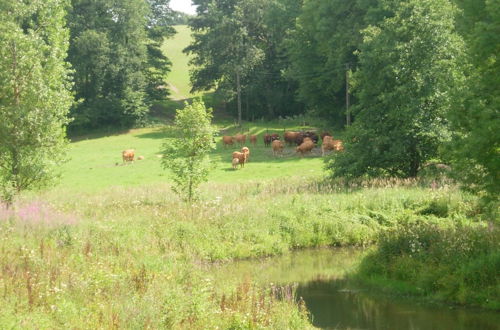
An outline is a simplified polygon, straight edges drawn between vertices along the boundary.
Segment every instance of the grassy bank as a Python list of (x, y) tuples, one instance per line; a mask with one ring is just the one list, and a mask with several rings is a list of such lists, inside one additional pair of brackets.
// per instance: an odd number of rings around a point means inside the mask
[[(388, 182), (368, 188), (351, 187), (348, 191), (343, 187), (297, 177), (265, 182), (227, 183), (210, 183), (203, 186), (198, 204), (191, 206), (182, 203), (167, 185), (158, 184), (139, 187), (115, 188), (89, 193), (61, 194), (55, 190), (37, 198), (19, 201), (14, 211), (3, 210), (0, 235), (0, 250), (5, 257), (0, 260), (0, 305), (9, 307), (0, 309), (0, 323), (8, 326), (39, 327), (159, 327), (203, 328), (214, 326), (293, 328), (307, 328), (307, 317), (292, 300), (278, 300), (267, 290), (243, 283), (233, 287), (233, 295), (222, 295), (206, 275), (206, 263), (286, 253), (289, 249), (322, 246), (368, 245), (377, 241), (379, 233), (401, 224), (423, 221), (440, 227), (460, 223), (464, 226), (475, 226), (474, 217), (477, 211), (473, 197), (448, 187), (432, 190), (410, 182)], [(446, 204), (446, 212), (435, 205)]]
[(407, 295), (417, 296), (436, 301), (477, 306), (500, 310), (500, 283), (498, 275), (500, 271), (500, 230), (479, 225), (467, 226), (460, 224), (432, 224), (420, 221), (409, 225), (400, 225), (388, 231), (382, 233), (379, 238), (377, 248), (365, 258), (361, 264), (358, 275), (361, 280), (379, 289), (384, 288), (392, 292)]

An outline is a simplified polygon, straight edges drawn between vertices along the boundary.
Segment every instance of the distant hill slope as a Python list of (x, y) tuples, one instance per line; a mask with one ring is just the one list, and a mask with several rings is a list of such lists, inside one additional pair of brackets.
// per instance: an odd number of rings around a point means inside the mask
[(173, 63), (172, 70), (169, 74), (167, 81), (169, 83), (169, 87), (171, 94), (171, 98), (175, 100), (180, 100), (189, 98), (197, 95), (198, 94), (193, 95), (189, 92), (191, 88), (189, 77), (189, 68), (188, 64), (189, 60), (188, 56), (181, 51), (191, 43), (191, 31), (187, 25), (178, 25), (173, 27), (178, 31), (173, 38), (165, 41), (162, 48), (164, 53)]

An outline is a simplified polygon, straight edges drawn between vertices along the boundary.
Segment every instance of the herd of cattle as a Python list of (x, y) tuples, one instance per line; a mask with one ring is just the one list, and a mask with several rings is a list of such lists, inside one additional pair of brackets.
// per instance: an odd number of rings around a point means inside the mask
[[(296, 146), (296, 152), (303, 156), (308, 153), (311, 153), (321, 139), (322, 143), (321, 145), (322, 157), (328, 151), (343, 151), (343, 141), (334, 139), (330, 133), (326, 132), (321, 133), (319, 136), (313, 131), (293, 132), (295, 131), (285, 131), (282, 140), (280, 135), (276, 133), (270, 134), (265, 134), (263, 137), (264, 146), (272, 148), (273, 156), (282, 156), (285, 148), (285, 144), (289, 146)], [(238, 166), (243, 167), (249, 161), (250, 155), (250, 149), (245, 146), (239, 151), (232, 152), (232, 165), (235, 170)], [(245, 145), (247, 140), (247, 135), (243, 134), (237, 134), (234, 136), (222, 136), (222, 142), (225, 148), (236, 143), (241, 146)], [(122, 152), (123, 163), (133, 162), (135, 157), (135, 149), (127, 149)], [(249, 135), (249, 141), (253, 146), (257, 146), (257, 135)], [(144, 159), (143, 155), (136, 158), (140, 160)]]
[[(291, 131), (284, 131), (283, 140), (282, 142), (280, 135), (276, 133), (270, 134), (265, 134), (263, 137), (264, 145), (272, 148), (274, 157), (278, 155), (282, 156), (286, 144), (290, 146), (296, 145), (296, 152), (303, 156), (313, 150), (321, 137), (322, 145), (321, 143), (322, 157), (328, 151), (343, 151), (343, 144), (341, 140), (333, 139), (333, 136), (329, 132), (324, 132), (319, 135), (312, 131), (297, 132)], [(235, 170), (239, 164), (243, 168), (245, 163), (249, 161), (250, 151), (248, 147), (244, 147), (239, 151), (232, 152), (232, 165)], [(222, 136), (222, 142), (224, 147), (231, 146), (236, 143), (241, 146), (245, 144), (247, 140), (247, 135), (243, 134), (237, 134), (234, 136)], [(250, 135), (249, 138), (250, 142), (254, 147), (257, 143), (257, 135)]]

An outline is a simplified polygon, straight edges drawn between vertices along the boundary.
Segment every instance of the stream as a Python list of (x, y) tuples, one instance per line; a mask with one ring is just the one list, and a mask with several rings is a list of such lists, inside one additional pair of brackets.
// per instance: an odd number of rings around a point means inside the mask
[(469, 329), (500, 330), (500, 312), (417, 302), (408, 298), (402, 298), (376, 293), (346, 279), (345, 275), (361, 260), (363, 250), (348, 248), (338, 249), (319, 249), (296, 251), (286, 255), (262, 259), (240, 261), (215, 267), (212, 272), (215, 282), (225, 286), (230, 282), (237, 283), (249, 279), (260, 285), (286, 285), (295, 284), (297, 299), (301, 297), (310, 313), (311, 321), (314, 326), (325, 329), (399, 329), (426, 330), (439, 329), (462, 330)]

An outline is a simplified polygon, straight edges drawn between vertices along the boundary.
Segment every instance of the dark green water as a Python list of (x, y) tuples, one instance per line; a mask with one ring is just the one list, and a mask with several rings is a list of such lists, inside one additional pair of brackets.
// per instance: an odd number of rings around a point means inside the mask
[(500, 330), (500, 312), (442, 306), (418, 303), (409, 299), (397, 299), (391, 296), (377, 294), (347, 281), (345, 275), (360, 259), (363, 252), (355, 249), (320, 249), (294, 252), (288, 255), (260, 260), (241, 261), (216, 268), (214, 274), (216, 283), (236, 282), (249, 279), (263, 285), (278, 284), (297, 284), (297, 298), (302, 297), (311, 315), (311, 319), (314, 326), (327, 329), (372, 329), (453, 330), (490, 330)]

